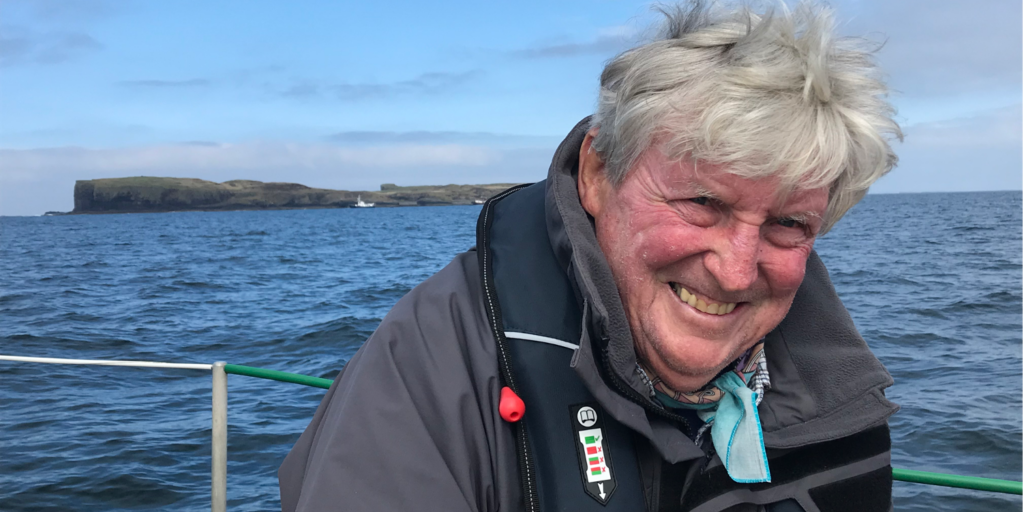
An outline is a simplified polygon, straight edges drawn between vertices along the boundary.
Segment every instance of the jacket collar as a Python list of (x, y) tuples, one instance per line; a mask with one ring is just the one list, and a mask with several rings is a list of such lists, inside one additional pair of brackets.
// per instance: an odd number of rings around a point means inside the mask
[[(885, 422), (899, 407), (885, 399), (883, 389), (893, 384), (891, 376), (871, 353), (836, 294), (820, 260), (814, 252), (808, 262), (806, 277), (785, 320), (766, 337), (766, 353), (772, 385), (759, 408), (767, 448), (790, 448), (844, 437)], [(701, 456), (701, 451), (672, 422), (652, 410), (662, 407), (649, 399), (646, 385), (635, 371), (636, 359), (630, 328), (611, 272), (596, 239), (592, 220), (582, 208), (576, 186), (579, 150), (590, 124), (589, 116), (578, 123), (556, 150), (549, 170), (545, 201), (548, 234), (554, 253), (574, 284), (584, 308), (583, 338), (572, 365), (586, 385), (610, 415), (648, 439), (666, 460), (673, 463)]]

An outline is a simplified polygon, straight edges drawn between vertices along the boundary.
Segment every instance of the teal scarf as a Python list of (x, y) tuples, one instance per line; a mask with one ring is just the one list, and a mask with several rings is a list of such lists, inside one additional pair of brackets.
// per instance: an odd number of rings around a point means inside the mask
[(679, 392), (669, 389), (660, 378), (638, 366), (638, 370), (647, 382), (652, 392), (652, 396), (667, 407), (696, 410), (699, 417), (705, 422), (696, 435), (695, 442), (702, 443), (704, 433), (710, 429), (712, 442), (730, 477), (738, 483), (758, 483), (771, 481), (770, 475), (757, 408), (763, 397), (764, 390), (770, 387), (762, 339), (738, 359), (733, 369), (722, 374), (701, 389), (693, 392)]

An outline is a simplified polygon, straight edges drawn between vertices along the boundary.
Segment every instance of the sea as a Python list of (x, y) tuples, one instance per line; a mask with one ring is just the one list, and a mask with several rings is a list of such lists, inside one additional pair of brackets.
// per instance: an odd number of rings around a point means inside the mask
[[(333, 209), (13, 217), (0, 217), (0, 355), (206, 363), (220, 361), (333, 378), (400, 297), (473, 245), (479, 205), (381, 209)], [(1021, 481), (1022, 473), (1022, 192), (869, 195), (815, 245), (863, 337), (896, 380), (886, 396), (903, 407), (891, 420), (894, 467)], [(0, 361), (0, 511), (187, 511), (208, 509), (210, 496), (211, 378), (209, 371), (38, 364)], [(325, 390), (234, 375), (229, 378), (228, 507), (234, 511), (280, 510), (277, 469), (315, 411)], [(898, 482), (894, 486), (895, 510), (922, 511), (1021, 510), (1022, 497)]]

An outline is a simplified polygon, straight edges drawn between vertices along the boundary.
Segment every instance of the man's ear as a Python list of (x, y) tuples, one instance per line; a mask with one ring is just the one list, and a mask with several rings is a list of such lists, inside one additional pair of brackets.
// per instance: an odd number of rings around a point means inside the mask
[(597, 217), (605, 204), (611, 187), (605, 172), (605, 163), (598, 153), (592, 146), (593, 141), (598, 132), (598, 126), (588, 131), (582, 144), (580, 150), (577, 188), (582, 206), (592, 217)]

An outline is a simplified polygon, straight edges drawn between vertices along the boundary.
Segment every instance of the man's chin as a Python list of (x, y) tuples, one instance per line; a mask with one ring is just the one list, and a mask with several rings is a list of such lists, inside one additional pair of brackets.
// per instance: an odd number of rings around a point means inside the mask
[[(652, 355), (656, 357), (661, 357), (661, 364), (654, 364), (655, 372), (660, 366), (661, 372), (657, 375), (670, 387), (678, 391), (693, 391), (701, 388), (713, 379), (720, 371), (739, 357), (745, 349), (744, 345), (721, 340), (691, 339), (684, 350), (673, 350), (666, 346), (657, 347)], [(672, 385), (688, 387), (692, 389), (678, 388)]]

